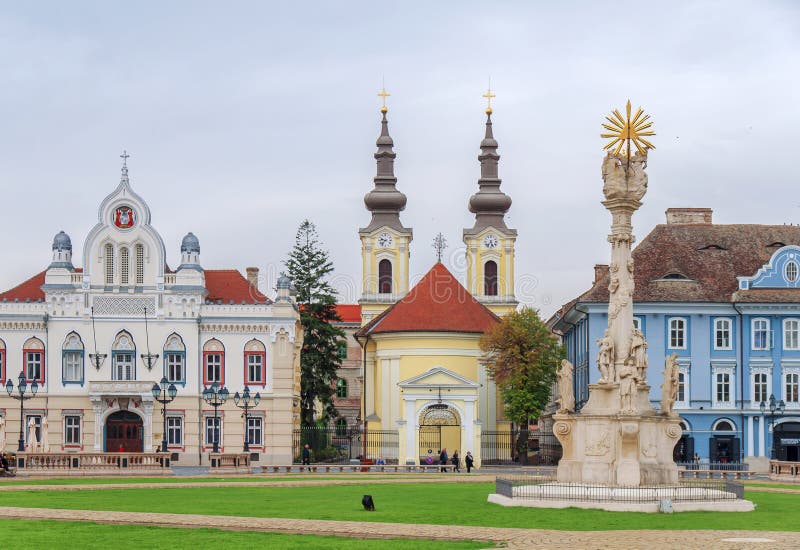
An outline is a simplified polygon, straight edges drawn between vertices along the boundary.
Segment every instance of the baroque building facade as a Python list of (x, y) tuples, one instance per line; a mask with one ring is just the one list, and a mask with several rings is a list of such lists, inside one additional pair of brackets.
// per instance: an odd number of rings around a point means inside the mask
[[(800, 400), (798, 396), (800, 368), (800, 227), (789, 225), (714, 225), (710, 208), (674, 208), (666, 211), (666, 223), (657, 225), (632, 252), (635, 264), (634, 325), (646, 335), (652, 403), (659, 402), (664, 358), (675, 353), (679, 367), (679, 385), (674, 410), (681, 415), (683, 434), (674, 451), (675, 461), (690, 462), (696, 452), (702, 462), (748, 462), (753, 469), (767, 469), (770, 455), (785, 460), (797, 460), (800, 449)], [(607, 265), (596, 265), (593, 287), (565, 305), (548, 322), (561, 335), (567, 348), (569, 360), (575, 365), (574, 390), (578, 410), (587, 401), (589, 385), (599, 381), (596, 341), (602, 337), (607, 324), (608, 289), (611, 276)], [(785, 414), (769, 418), (769, 397), (785, 402)], [(761, 410), (762, 401), (766, 406), (766, 415)]]
[[(182, 240), (178, 269), (169, 269), (164, 241), (152, 225), (149, 206), (132, 188), (125, 162), (120, 183), (99, 205), (96, 223), (83, 242), (81, 267), (72, 265), (72, 240), (62, 231), (54, 237), (50, 267), (20, 285), (0, 294), (0, 381), (11, 379), (15, 386), (21, 370), (29, 384), (36, 380), (40, 391), (25, 403), (25, 445), (55, 452), (151, 452), (159, 448), (166, 423), (167, 448), (178, 465), (205, 464), (216, 437), (221, 452), (241, 452), (246, 437), (257, 464), (291, 463), (292, 430), (299, 422), (299, 348), (303, 337), (298, 314), (287, 279), (279, 279), (277, 296), (274, 302), (257, 289), (257, 268), (248, 268), (248, 279), (237, 270), (205, 270), (200, 261), (200, 241), (191, 232)], [(247, 387), (262, 398), (245, 421), (232, 398), (216, 412), (202, 400), (203, 389), (215, 383), (228, 387), (231, 396)], [(0, 397), (0, 449), (16, 450), (19, 430), (18, 403), (3, 393)], [(177, 388), (177, 395), (162, 415), (162, 406), (153, 399), (152, 386), (164, 377)]]

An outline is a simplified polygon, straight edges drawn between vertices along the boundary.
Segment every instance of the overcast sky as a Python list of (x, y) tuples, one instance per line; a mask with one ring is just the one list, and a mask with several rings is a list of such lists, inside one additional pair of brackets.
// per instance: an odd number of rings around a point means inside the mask
[(495, 93), (494, 133), (500, 144), (502, 189), (514, 199), (507, 224), (517, 229), (518, 298), (547, 314), (591, 285), (594, 263), (607, 263), (610, 216), (602, 206), (600, 122), (605, 114), (631, 100), (652, 115), (657, 133), (649, 163), (649, 191), (633, 223), (640, 240), (675, 206), (712, 207), (716, 223), (800, 223), (800, 4), (793, 2), (740, 2), (723, 0), (704, 2), (123, 2), (3, 2), (0, 14), (0, 99), (0, 201), (0, 288), (12, 287), (49, 264), (52, 236), (61, 228), (72, 236), (78, 266), (84, 237), (96, 222), (97, 206), (119, 181), (120, 151), (128, 148), (132, 186), (151, 206), (153, 224), (165, 240), (170, 265), (178, 265), (180, 239), (189, 230), (199, 236), (205, 268), (261, 266), (270, 288), (303, 218), (312, 219), (331, 253), (344, 302), (359, 298), (361, 265), (357, 229), (369, 223), (362, 196), (372, 188), (381, 78), (389, 91), (390, 129), (396, 145), (398, 186), (409, 198), (402, 222), (414, 229), (411, 272), (418, 279), (434, 262), (432, 239), (440, 230), (449, 241), (446, 263), (463, 279), (461, 231), (474, 223), (466, 202), (477, 189), (479, 144), (484, 130), (484, 91), (490, 76)]

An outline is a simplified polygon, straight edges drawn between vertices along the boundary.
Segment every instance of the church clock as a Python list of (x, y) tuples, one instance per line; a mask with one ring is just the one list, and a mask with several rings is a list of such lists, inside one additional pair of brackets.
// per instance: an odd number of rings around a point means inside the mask
[(393, 239), (391, 234), (387, 232), (382, 232), (378, 237), (377, 242), (379, 246), (383, 248), (387, 248), (391, 247), (393, 243)]

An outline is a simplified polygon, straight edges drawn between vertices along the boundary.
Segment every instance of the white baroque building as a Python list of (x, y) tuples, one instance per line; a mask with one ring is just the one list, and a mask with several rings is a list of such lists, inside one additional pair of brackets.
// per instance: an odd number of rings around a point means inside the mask
[[(299, 359), (302, 331), (287, 277), (280, 278), (276, 300), (270, 300), (257, 289), (257, 269), (249, 267), (247, 279), (238, 270), (204, 270), (201, 265), (199, 239), (189, 232), (181, 244), (181, 262), (176, 270), (169, 270), (164, 242), (152, 226), (149, 206), (132, 190), (125, 162), (119, 186), (99, 204), (98, 220), (83, 244), (83, 267), (73, 267), (71, 239), (63, 231), (54, 236), (52, 262), (46, 270), (0, 296), (0, 382), (13, 381), (15, 393), (20, 370), (40, 387), (36, 396), (24, 402), (25, 444), (29, 445), (31, 421), (40, 446), (52, 452), (152, 452), (161, 445), (163, 430), (162, 405), (153, 399), (152, 385), (165, 377), (178, 388), (177, 397), (166, 407), (168, 449), (181, 465), (207, 464), (216, 429), (221, 452), (242, 452), (245, 436), (258, 464), (289, 464), (292, 459), (292, 431), (299, 422)], [(3, 391), (0, 397), (0, 450), (16, 451), (19, 437), (19, 403)], [(229, 388), (231, 397), (214, 419), (214, 410), (202, 399), (203, 388), (216, 382)], [(262, 397), (246, 421), (231, 398), (246, 388)]]

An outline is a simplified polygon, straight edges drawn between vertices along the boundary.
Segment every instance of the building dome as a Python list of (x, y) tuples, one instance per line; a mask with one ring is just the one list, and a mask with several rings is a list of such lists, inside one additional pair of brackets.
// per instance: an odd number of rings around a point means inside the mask
[(72, 246), (70, 238), (63, 230), (56, 234), (53, 240), (52, 249), (55, 251), (72, 251)]
[(195, 253), (200, 254), (200, 249), (199, 240), (191, 231), (182, 239), (181, 250), (182, 253)]
[(291, 280), (285, 273), (282, 273), (280, 277), (278, 278), (277, 283), (277, 289), (280, 290), (286, 289), (290, 289), (292, 285)]

